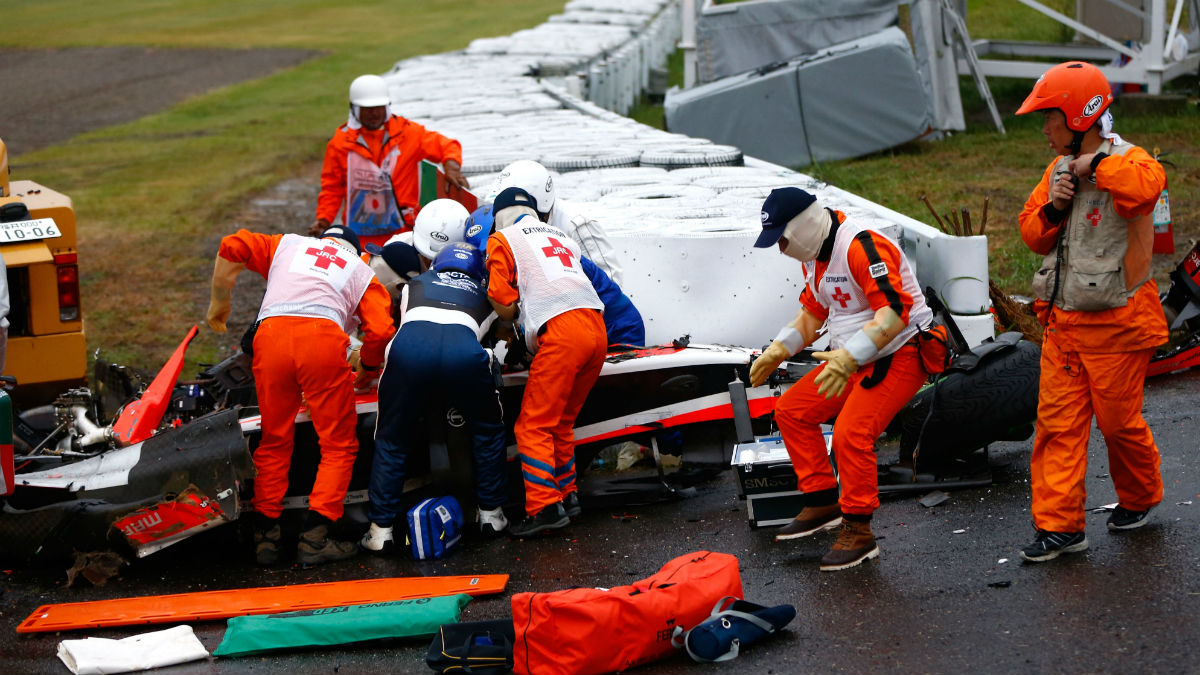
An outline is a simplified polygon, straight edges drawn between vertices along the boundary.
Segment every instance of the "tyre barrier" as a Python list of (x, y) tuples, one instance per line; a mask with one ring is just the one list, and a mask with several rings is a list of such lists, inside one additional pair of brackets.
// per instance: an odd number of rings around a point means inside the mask
[(545, 154), (540, 157), (540, 162), (548, 169), (554, 171), (565, 172), (589, 169), (637, 167), (640, 152), (635, 150), (626, 150), (618, 148), (611, 148), (607, 150), (597, 149), (563, 150)]
[(731, 180), (736, 180), (748, 177), (789, 177), (794, 180), (797, 175), (793, 172), (774, 170), (766, 168), (749, 166), (696, 166), (674, 169), (670, 171), (670, 175), (684, 179), (688, 182), (695, 182), (700, 179), (706, 178), (721, 177)]
[(464, 149), (464, 155), (461, 170), (469, 179), (472, 175), (499, 172), (511, 163), (520, 159), (528, 159), (528, 154), (516, 150), (507, 152), (499, 151), (484, 153), (471, 153)]
[(636, 14), (598, 10), (583, 10), (575, 12), (553, 15), (547, 18), (548, 23), (574, 23), (607, 24), (634, 27), (640, 27), (646, 23), (644, 16)]
[[(636, 302), (654, 305), (651, 298), (665, 288), (679, 287), (678, 279), (692, 279), (691, 292), (655, 309), (666, 314), (652, 322), (660, 328), (690, 322), (701, 308), (712, 308), (711, 302), (695, 304), (704, 271), (719, 261), (741, 264), (745, 257), (731, 249), (750, 246), (760, 226), (759, 208), (770, 188), (791, 184), (815, 192), (816, 196), (900, 240), (915, 228), (921, 250), (929, 248), (940, 257), (944, 242), (930, 240), (937, 233), (906, 217), (800, 173), (744, 155), (739, 148), (655, 129), (622, 116), (649, 84), (651, 69), (662, 69), (681, 34), (680, 0), (571, 0), (560, 15), (536, 27), (507, 36), (475, 40), (464, 50), (401, 60), (384, 77), (398, 101), (397, 112), (461, 142), (464, 156), (463, 169), (476, 195), (485, 198), (501, 168), (518, 159), (537, 159), (557, 174), (559, 198), (572, 203), (572, 212), (597, 220), (607, 232), (625, 237), (613, 242), (617, 258), (640, 258), (653, 272), (623, 281), (623, 288)], [(728, 316), (707, 326), (711, 343), (762, 344), (777, 328), (767, 316), (791, 314), (803, 280), (791, 277), (786, 260), (757, 249), (748, 254), (755, 268), (790, 285), (753, 312), (743, 303), (728, 303), (718, 308)], [(646, 240), (629, 238), (644, 230), (656, 237), (701, 237), (709, 231), (724, 243), (715, 249), (698, 241), (687, 245), (695, 250), (683, 262), (638, 251)], [(704, 193), (691, 192), (614, 202), (624, 190), (648, 185), (702, 188)], [(935, 270), (927, 285), (942, 286), (946, 280), (936, 261), (924, 260), (916, 265), (924, 282), (925, 269)], [(965, 250), (953, 257), (973, 271), (979, 256)], [(651, 179), (648, 172), (664, 170), (666, 178)], [(742, 284), (745, 274), (739, 271), (729, 283)], [(951, 309), (977, 303), (947, 302)], [(676, 251), (669, 241), (656, 249)], [(975, 342), (992, 334), (968, 336)]]
[(704, 187), (717, 192), (722, 192), (736, 188), (756, 187), (765, 189), (768, 194), (773, 188), (794, 186), (795, 182), (785, 177), (776, 175), (757, 175), (751, 174), (744, 176), (708, 176), (695, 179), (691, 184)]
[(670, 200), (675, 200), (691, 204), (706, 203), (717, 195), (715, 191), (698, 186), (687, 184), (665, 184), (659, 184), (632, 186), (614, 190), (603, 196), (599, 201), (606, 204), (623, 205), (641, 204), (647, 201), (662, 202)]
[(968, 371), (953, 366), (936, 384), (921, 391), (898, 413), (892, 427), (901, 431), (900, 462), (920, 472), (939, 473), (993, 442), (1029, 438), (1036, 417), (1040, 371), (1040, 347), (1021, 338), (1020, 333), (1006, 333), (973, 349), (972, 354), (978, 356), (978, 363)]
[(684, 147), (673, 149), (648, 150), (641, 155), (641, 166), (655, 166), (668, 169), (675, 169), (698, 166), (734, 166), (743, 164), (743, 155), (740, 149), (733, 146), (714, 144), (689, 147)]

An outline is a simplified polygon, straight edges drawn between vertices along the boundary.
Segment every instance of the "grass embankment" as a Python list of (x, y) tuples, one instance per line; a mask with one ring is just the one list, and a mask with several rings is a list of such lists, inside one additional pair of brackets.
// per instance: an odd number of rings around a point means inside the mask
[[(230, 217), (251, 195), (286, 178), (308, 174), (315, 182), (325, 142), (345, 114), (345, 91), (350, 79), (364, 72), (383, 72), (399, 59), (460, 48), (476, 37), (507, 34), (539, 23), (562, 8), (562, 0), (376, 2), (351, 5), (325, 0), (244, 3), (161, 0), (150, 9), (135, 0), (113, 0), (105, 3), (59, 0), (5, 8), (5, 24), (22, 28), (0, 35), (0, 45), (14, 47), (141, 45), (165, 47), (286, 47), (324, 50), (328, 55), (274, 76), (221, 89), (135, 122), (83, 135), (62, 144), (13, 159), (20, 178), (35, 180), (72, 196), (77, 208), (89, 348), (103, 347), (108, 358), (151, 369), (164, 360), (190, 324), (201, 322), (216, 238), (230, 230)], [(986, 109), (967, 77), (961, 78), (968, 130), (936, 143), (919, 142), (868, 157), (797, 168), (922, 221), (933, 222), (920, 197), (924, 194), (941, 213), (968, 207), (977, 221), (987, 196), (992, 275), (1009, 291), (1024, 292), (1037, 258), (1025, 250), (1016, 234), (1015, 216), (1050, 156), (1039, 133), (1040, 117), (1016, 118), (1012, 114), (1032, 83), (1026, 80), (989, 80), (1008, 133), (996, 134)], [(1180, 248), (1200, 230), (1200, 122), (1193, 103), (1186, 113), (1132, 116), (1116, 105), (1117, 130), (1142, 146), (1168, 152), (1173, 218)], [(968, 28), (976, 38), (1068, 41), (1068, 30), (1018, 3), (972, 2), (968, 14)], [(188, 354), (195, 361), (212, 361), (216, 342), (205, 329)], [(646, 123), (661, 123), (661, 109), (642, 108), (633, 115)], [(673, 82), (681, 81), (681, 59), (675, 59)], [(1058, 0), (1063, 12), (1072, 12), (1073, 2)], [(1183, 82), (1195, 94), (1195, 78)]]
[[(150, 6), (136, 0), (60, 0), (16, 5), (3, 10), (5, 24), (22, 28), (0, 33), (0, 46), (37, 48), (140, 45), (173, 48), (298, 48), (323, 50), (327, 55), (272, 76), (216, 90), (135, 122), (84, 134), (61, 144), (12, 158), (14, 177), (37, 181), (72, 197), (77, 213), (85, 317), (90, 352), (101, 346), (107, 359), (150, 369), (162, 364), (191, 324), (202, 322), (216, 239), (233, 228), (230, 217), (251, 194), (301, 173), (316, 181), (326, 141), (346, 116), (346, 89), (359, 74), (384, 72), (402, 58), (463, 48), (474, 38), (509, 34), (538, 24), (562, 8), (562, 0), (446, 0), (345, 3), (323, 0), (242, 3), (189, 0), (162, 0)], [(211, 362), (217, 355), (213, 335), (205, 328), (189, 350), (189, 361)]]

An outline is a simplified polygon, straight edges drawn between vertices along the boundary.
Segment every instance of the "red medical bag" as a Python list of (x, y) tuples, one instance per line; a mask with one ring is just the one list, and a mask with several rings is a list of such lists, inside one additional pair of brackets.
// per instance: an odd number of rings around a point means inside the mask
[(520, 593), (513, 596), (512, 605), (515, 633), (513, 670), (520, 675), (594, 675), (619, 671), (662, 658), (674, 652), (672, 635), (677, 627), (687, 630), (707, 619), (715, 603), (725, 596), (743, 597), (737, 558), (725, 553), (698, 551), (671, 560), (652, 576), (631, 585), (608, 589), (579, 588), (547, 593)]

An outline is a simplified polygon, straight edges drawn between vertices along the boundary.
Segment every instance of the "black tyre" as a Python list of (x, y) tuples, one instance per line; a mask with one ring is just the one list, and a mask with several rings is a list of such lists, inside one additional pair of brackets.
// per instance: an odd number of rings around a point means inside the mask
[[(1040, 368), (1040, 347), (1022, 339), (1011, 347), (991, 353), (971, 372), (953, 371), (936, 384), (921, 391), (897, 416), (901, 430), (900, 459), (902, 464), (912, 465), (915, 448), (917, 469), (933, 472), (993, 442), (1027, 438), (1032, 430), (1031, 424), (1036, 418)], [(936, 394), (936, 403), (932, 415), (928, 412)]]

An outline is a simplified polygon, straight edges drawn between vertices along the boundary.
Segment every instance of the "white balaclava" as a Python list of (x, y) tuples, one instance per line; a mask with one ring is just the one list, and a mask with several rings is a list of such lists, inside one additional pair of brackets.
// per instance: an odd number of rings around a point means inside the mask
[(398, 274), (386, 263), (381, 255), (372, 255), (368, 264), (381, 284), (385, 287), (394, 302), (399, 301), (400, 290), (407, 280)]
[(803, 262), (815, 260), (832, 227), (832, 217), (819, 200), (816, 200), (803, 211), (788, 221), (782, 236), (788, 240), (784, 254)]

